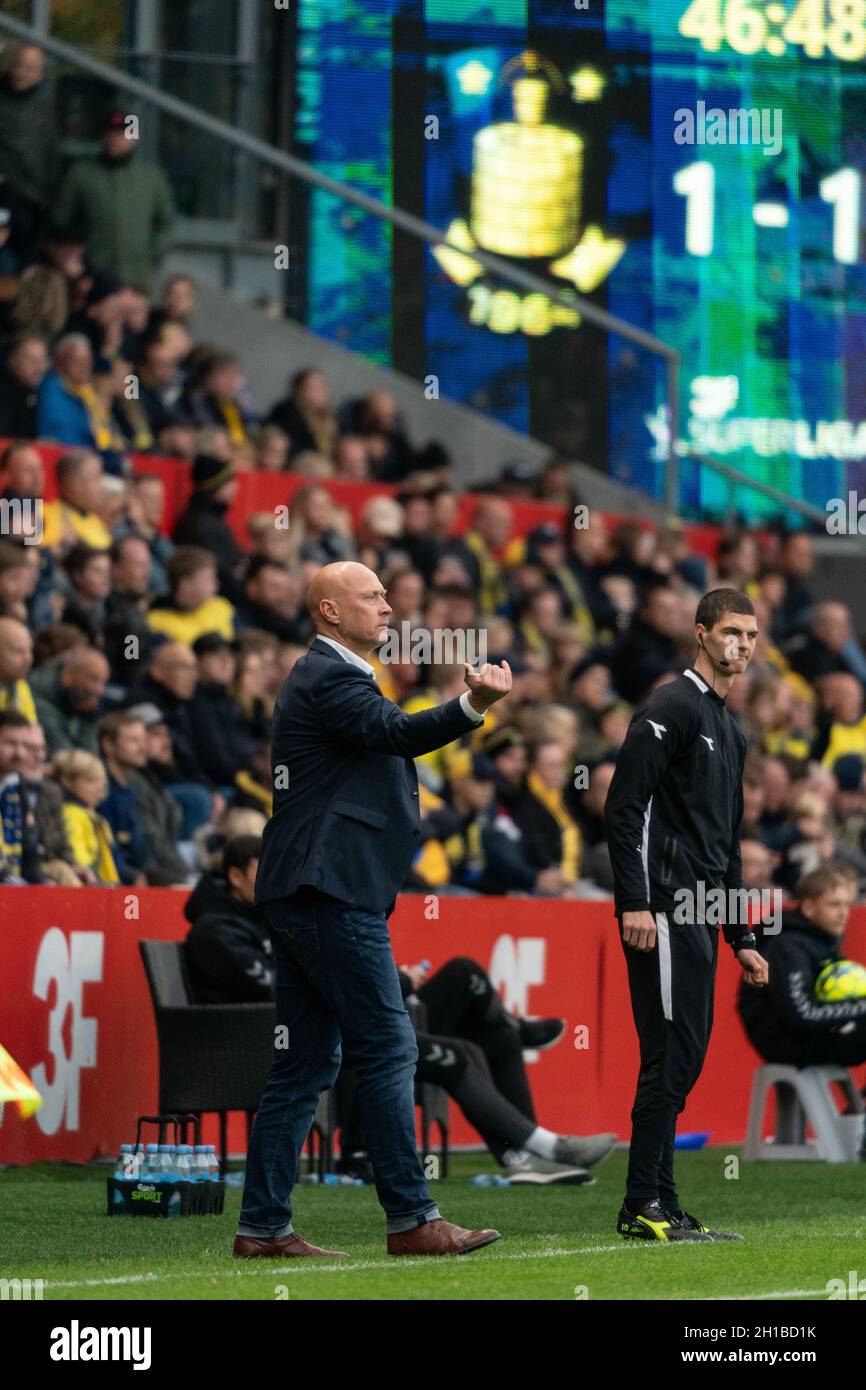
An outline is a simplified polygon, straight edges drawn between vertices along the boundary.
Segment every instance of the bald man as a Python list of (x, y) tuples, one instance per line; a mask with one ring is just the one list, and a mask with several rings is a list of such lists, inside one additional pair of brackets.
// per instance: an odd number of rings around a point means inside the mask
[(389, 1254), (463, 1254), (499, 1239), (496, 1230), (467, 1231), (443, 1220), (428, 1190), (415, 1149), (414, 1080), (418, 1049), (402, 996), (386, 923), (420, 842), (419, 791), (413, 759), (448, 744), (482, 723), (486, 709), (509, 693), (512, 678), (507, 664), (465, 670), (468, 690), (440, 707), (408, 715), (379, 692), (368, 658), (387, 637), (390, 608), (377, 575), (359, 563), (341, 562), (320, 569), (309, 588), (308, 607), (317, 636), (284, 683), (274, 713), (272, 752), (275, 808), (264, 833), (255, 897), (269, 923), (277, 969), (277, 1040), (272, 1071), (256, 1115), (248, 1151), (242, 1210), (233, 1254), (240, 1257), (342, 1256), (310, 1245), (293, 1231), (290, 1196), (300, 1156), (322, 1091), (335, 1082), (343, 1056), (356, 1073), (362, 1124), (383, 1209)]

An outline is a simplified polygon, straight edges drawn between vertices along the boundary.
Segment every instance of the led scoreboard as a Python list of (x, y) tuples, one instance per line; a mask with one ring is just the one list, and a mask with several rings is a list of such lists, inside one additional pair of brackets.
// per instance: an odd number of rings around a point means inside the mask
[[(317, 192), (311, 199), (307, 231), (307, 320), (313, 329), (419, 378), (436, 376), (441, 391), (658, 494), (666, 442), (663, 365), (650, 355), (584, 324), (568, 299), (580, 293), (678, 348), (683, 357), (683, 445), (820, 504), (866, 479), (866, 240), (863, 235), (866, 156), (866, 0), (425, 0), (298, 0), (296, 143), (320, 168), (449, 230), (453, 248), (430, 250)], [(497, 253), (556, 287), (567, 303), (504, 286), (472, 256), (477, 247)], [(684, 505), (707, 513), (724, 506), (728, 488), (710, 471), (683, 457)], [(744, 489), (736, 503), (752, 517), (774, 507)]]

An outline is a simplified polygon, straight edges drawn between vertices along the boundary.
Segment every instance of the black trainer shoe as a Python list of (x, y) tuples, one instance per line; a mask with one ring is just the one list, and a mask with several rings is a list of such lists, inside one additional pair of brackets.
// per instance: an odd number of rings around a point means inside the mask
[(636, 1214), (628, 1211), (625, 1206), (621, 1207), (617, 1220), (617, 1232), (627, 1238), (672, 1242), (691, 1241), (710, 1241), (710, 1236), (701, 1230), (675, 1224), (659, 1201), (655, 1200), (647, 1204)]
[(705, 1234), (710, 1240), (719, 1241), (725, 1241), (742, 1240), (743, 1238), (739, 1233), (729, 1232), (718, 1232), (706, 1227), (695, 1218), (681, 1209), (665, 1209), (673, 1227), (680, 1230), (689, 1230)]
[(522, 1019), (518, 1020), (518, 1029), (521, 1045), (524, 1049), (541, 1050), (546, 1050), (559, 1041), (565, 1030), (566, 1024), (564, 1019)]

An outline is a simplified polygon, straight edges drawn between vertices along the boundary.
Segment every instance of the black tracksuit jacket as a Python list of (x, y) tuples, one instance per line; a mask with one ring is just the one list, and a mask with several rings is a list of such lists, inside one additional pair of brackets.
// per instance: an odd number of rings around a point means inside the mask
[(825, 932), (795, 909), (783, 912), (781, 933), (764, 937), (760, 950), (768, 961), (769, 981), (765, 988), (755, 989), (741, 982), (738, 998), (738, 1010), (749, 1040), (766, 1061), (801, 1065), (831, 1035), (844, 1036), (842, 1029), (866, 1023), (866, 999), (821, 1004), (814, 999), (814, 983), (822, 968), (829, 963), (845, 958), (842, 939)]
[[(605, 807), (605, 823), (614, 878), (615, 911), (618, 917), (629, 911), (673, 912), (677, 905), (675, 894), (684, 888), (696, 893), (700, 881), (706, 891), (741, 887), (739, 834), (743, 811), (742, 775), (748, 742), (719, 696), (692, 668), (658, 689), (637, 708), (617, 760)], [(733, 946), (748, 932), (746, 926), (724, 927), (724, 935)]]

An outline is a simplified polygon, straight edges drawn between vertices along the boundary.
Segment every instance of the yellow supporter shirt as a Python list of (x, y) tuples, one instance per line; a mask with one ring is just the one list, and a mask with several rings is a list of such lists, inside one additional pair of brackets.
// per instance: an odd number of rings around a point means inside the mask
[(153, 608), (147, 615), (148, 626), (154, 631), (165, 636), (170, 640), (191, 646), (199, 637), (207, 633), (216, 632), (227, 640), (232, 640), (234, 636), (234, 607), (228, 600), (220, 596), (216, 596), (192, 610), (186, 611), (170, 608)]
[(32, 725), (38, 722), (34, 699), (28, 683), (25, 679), (19, 679), (11, 686), (0, 687), (0, 710), (5, 710), (11, 708), (17, 709)]
[(84, 512), (64, 501), (58, 499), (45, 504), (43, 510), (43, 531), (42, 544), (49, 548), (53, 548), (63, 543), (71, 529), (76, 540), (82, 542), (95, 549), (108, 550), (112, 543), (111, 533), (102, 518), (95, 512)]

